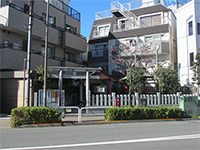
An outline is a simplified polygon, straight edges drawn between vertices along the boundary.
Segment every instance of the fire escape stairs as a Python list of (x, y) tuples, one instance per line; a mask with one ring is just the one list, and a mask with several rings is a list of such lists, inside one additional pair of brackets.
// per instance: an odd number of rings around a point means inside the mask
[(114, 15), (117, 17), (124, 17), (131, 21), (133, 21), (137, 20), (137, 16), (135, 15), (128, 9), (122, 4), (120, 2), (116, 1), (117, 2), (112, 2), (111, 5), (111, 11), (113, 14)]

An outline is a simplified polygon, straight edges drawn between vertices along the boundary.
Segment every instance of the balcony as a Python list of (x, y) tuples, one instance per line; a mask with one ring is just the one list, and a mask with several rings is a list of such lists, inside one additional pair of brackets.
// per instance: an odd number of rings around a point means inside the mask
[(154, 26), (158, 25), (171, 24), (171, 20), (167, 17), (161, 17), (153, 20), (152, 19), (148, 21), (144, 20), (146, 21), (141, 20), (135, 21), (131, 21), (129, 20), (124, 23), (120, 23), (116, 24), (113, 25), (113, 32), (119, 32), (127, 30), (130, 30), (142, 28)]
[[(28, 20), (28, 15), (23, 8), (12, 3), (4, 3), (0, 9), (0, 27), (9, 30), (11, 30), (22, 35), (27, 34)], [(72, 32), (68, 31), (65, 27), (63, 28), (55, 25), (49, 24), (49, 42), (54, 44), (57, 45), (62, 45), (62, 43), (65, 43), (64, 47), (65, 46), (70, 47), (82, 53), (86, 51), (86, 38), (79, 34), (80, 33)], [(42, 16), (35, 14), (33, 14), (34, 17), (32, 29), (32, 37), (40, 40), (44, 40), (45, 38), (45, 21), (44, 21)], [(65, 32), (66, 37), (67, 41), (66, 42), (60, 41), (59, 37), (61, 32)], [(62, 38), (62, 40), (64, 39), (66, 38)], [(73, 41), (73, 40), (77, 42), (73, 42)]]
[(90, 50), (88, 54), (88, 61), (91, 62), (98, 62), (107, 61), (108, 59), (108, 49), (104, 50), (106, 49), (96, 49), (94, 50)]
[[(4, 44), (0, 44), (0, 55), (3, 56), (1, 60), (0, 59), (0, 64), (1, 68), (0, 69), (18, 70), (22, 70), (24, 65), (24, 59), (26, 59), (27, 55), (27, 47), (21, 47), (20, 45), (13, 43), (2, 43)], [(50, 55), (52, 56), (48, 56), (48, 65), (51, 66), (80, 66), (81, 62), (75, 60), (73, 61), (74, 62), (65, 60), (64, 57), (58, 57), (55, 55)], [(36, 69), (36, 66), (43, 64), (44, 58), (44, 57), (41, 50), (39, 50), (31, 49), (31, 69)]]
[(149, 42), (139, 43), (137, 44), (137, 48), (140, 52), (141, 51), (143, 47), (147, 47), (147, 46), (151, 45), (151, 48), (149, 49), (150, 53), (148, 54), (142, 54), (145, 55), (155, 55), (157, 50), (159, 55), (169, 54), (169, 42), (167, 41), (162, 40), (158, 40), (156, 41)]

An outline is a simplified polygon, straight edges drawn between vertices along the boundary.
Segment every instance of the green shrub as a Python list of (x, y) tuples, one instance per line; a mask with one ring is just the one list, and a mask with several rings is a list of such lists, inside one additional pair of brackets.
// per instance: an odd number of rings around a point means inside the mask
[(105, 119), (108, 120), (126, 120), (143, 119), (157, 119), (174, 118), (181, 118), (182, 116), (182, 109), (180, 108), (174, 107), (168, 106), (170, 107), (163, 106), (160, 106), (156, 107), (120, 107), (106, 108), (105, 111)]
[(11, 120), (10, 125), (11, 127), (15, 127), (26, 124), (32, 124), (49, 123), (60, 123), (61, 121), (61, 114), (59, 110), (54, 108), (48, 107), (21, 107), (13, 109), (12, 108), (11, 115)]

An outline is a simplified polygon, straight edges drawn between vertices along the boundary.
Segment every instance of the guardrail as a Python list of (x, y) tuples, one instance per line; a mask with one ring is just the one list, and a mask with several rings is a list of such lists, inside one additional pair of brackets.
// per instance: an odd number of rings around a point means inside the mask
[[(83, 114), (82, 115), (82, 110), (95, 109), (101, 109), (110, 108), (114, 106), (109, 106), (95, 107), (84, 107), (80, 108), (77, 106), (60, 106), (58, 107), (53, 107), (56, 108), (60, 110), (61, 110), (62, 116), (62, 117), (65, 116), (65, 110), (63, 110), (67, 108), (72, 109), (77, 109), (78, 111), (78, 115), (77, 113), (78, 117), (78, 123), (81, 123), (82, 122), (82, 118)], [(102, 114), (94, 113), (96, 114), (84, 114), (87, 115), (104, 115), (104, 113)]]

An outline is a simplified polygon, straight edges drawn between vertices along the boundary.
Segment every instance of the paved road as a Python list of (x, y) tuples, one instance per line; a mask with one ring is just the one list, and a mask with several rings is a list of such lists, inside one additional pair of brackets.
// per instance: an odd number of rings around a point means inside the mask
[(35, 128), (1, 129), (1, 149), (55, 149), (55, 150), (60, 149), (90, 150), (94, 149), (96, 150), (109, 149), (107, 150), (117, 149), (121, 150), (122, 149), (149, 149), (178, 149), (195, 150), (200, 149), (200, 120), (193, 120), (189, 121), (175, 121), (153, 122), (131, 123), (125, 123), (101, 125), (74, 126), (56, 127), (49, 127)]

